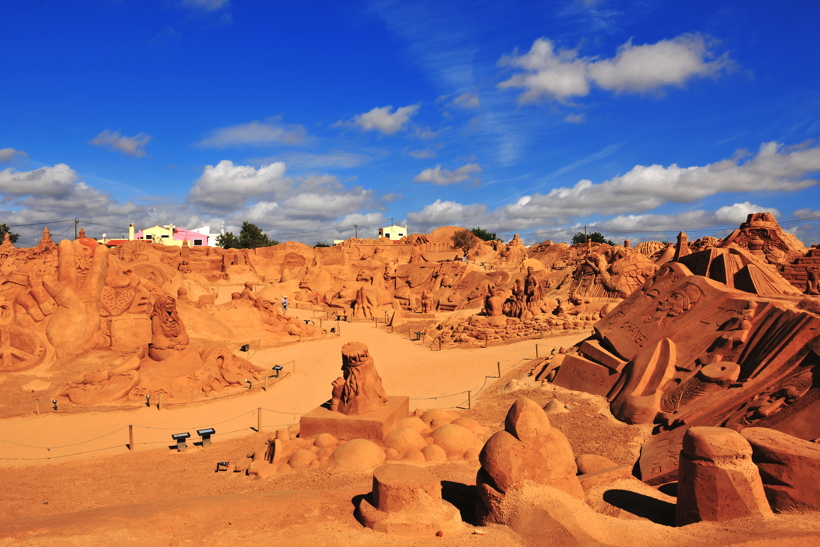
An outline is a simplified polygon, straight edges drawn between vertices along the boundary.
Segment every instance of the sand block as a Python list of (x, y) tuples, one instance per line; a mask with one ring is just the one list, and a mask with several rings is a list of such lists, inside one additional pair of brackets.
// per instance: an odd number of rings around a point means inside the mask
[(820, 445), (769, 428), (751, 427), (741, 431), (741, 435), (751, 444), (753, 453), (752, 457), (760, 472), (767, 498), (772, 508), (778, 512), (791, 509), (810, 508), (814, 510), (820, 509)]
[(616, 372), (620, 372), (628, 362), (618, 357), (609, 351), (603, 348), (599, 341), (590, 339), (585, 341), (580, 345), (579, 350), (584, 356), (605, 366)]
[(566, 355), (553, 383), (558, 386), (577, 391), (606, 396), (612, 388), (620, 375), (609, 368), (584, 358), (573, 355)]
[(458, 509), (448, 502), (442, 499), (440, 481), (429, 471), (413, 466), (402, 464), (388, 464), (375, 469), (373, 476), (373, 489), (369, 500), (365, 498), (360, 502), (359, 511), (364, 525), (376, 531), (391, 535), (414, 537), (435, 536), (438, 531), (449, 534), (461, 530), (463, 526)]
[(329, 433), (341, 440), (347, 440), (359, 438), (366, 439), (381, 443), (386, 435), (392, 430), (398, 421), (409, 416), (409, 396), (390, 396), (382, 409), (365, 414), (357, 415), (347, 415), (321, 407), (317, 408), (302, 416), (300, 423), (300, 438), (307, 438), (314, 437), (322, 433)]
[(752, 460), (752, 446), (740, 433), (726, 428), (714, 427), (692, 427), (685, 434), (681, 451), (676, 512), (676, 524), (680, 526), (701, 521), (724, 521), (732, 519), (749, 517), (758, 518), (772, 516), (772, 511), (767, 500), (759, 472)]

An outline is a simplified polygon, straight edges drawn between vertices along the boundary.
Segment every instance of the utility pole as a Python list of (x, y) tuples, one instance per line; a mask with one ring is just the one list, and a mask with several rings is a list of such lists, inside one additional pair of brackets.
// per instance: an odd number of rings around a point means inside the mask
[(75, 218), (74, 221), (74, 239), (76, 240), (78, 237), (78, 230), (79, 218)]
[(584, 236), (585, 234), (585, 242), (588, 246), (589, 240), (587, 233), (587, 227), (585, 224)]
[(355, 237), (358, 238), (358, 224), (354, 224), (355, 230)]

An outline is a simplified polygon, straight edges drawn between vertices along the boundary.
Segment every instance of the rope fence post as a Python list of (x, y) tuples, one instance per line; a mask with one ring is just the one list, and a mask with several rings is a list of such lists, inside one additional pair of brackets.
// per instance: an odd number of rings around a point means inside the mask
[(468, 409), (471, 409), (472, 407), (471, 403), (472, 395), (472, 391), (469, 391), (467, 392), (468, 396)]
[(257, 432), (261, 432), (262, 426), (262, 408), (258, 406), (257, 413)]
[(498, 378), (501, 378), (501, 365), (499, 360), (497, 363), (498, 374)]
[(133, 451), (134, 449), (134, 442), (133, 425), (129, 425), (128, 427), (129, 441), (129, 451)]
[(40, 409), (39, 398), (35, 398), (36, 415), (39, 416), (40, 414)]
[(163, 394), (164, 394), (161, 390), (158, 395), (158, 398), (157, 409), (161, 411), (162, 410)]
[(539, 357), (539, 344), (536, 344), (535, 347), (535, 351), (536, 359), (540, 358)]

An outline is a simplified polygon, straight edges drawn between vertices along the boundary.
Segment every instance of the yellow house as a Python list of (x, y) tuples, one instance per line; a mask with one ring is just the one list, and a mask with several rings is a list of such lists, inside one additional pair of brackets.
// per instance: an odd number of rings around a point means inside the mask
[(174, 240), (174, 233), (175, 227), (171, 224), (167, 226), (161, 226), (157, 225), (153, 227), (138, 231), (135, 235), (135, 239), (140, 240), (150, 240), (156, 243), (181, 247), (183, 242), (182, 240)]

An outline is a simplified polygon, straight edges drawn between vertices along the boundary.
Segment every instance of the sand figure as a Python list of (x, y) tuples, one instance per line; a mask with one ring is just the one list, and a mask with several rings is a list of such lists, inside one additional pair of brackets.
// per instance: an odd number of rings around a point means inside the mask
[(240, 298), (244, 299), (248, 299), (252, 301), (256, 301), (257, 297), (253, 289), (253, 284), (250, 282), (244, 282), (244, 288), (240, 294)]
[(187, 347), (189, 340), (186, 330), (180, 319), (176, 306), (176, 300), (169, 295), (156, 300), (151, 316), (152, 332), (152, 342), (149, 354), (152, 359), (159, 361), (163, 360), (172, 355), (174, 351), (182, 351)]
[(806, 289), (804, 294), (813, 295), (820, 295), (820, 270), (816, 267), (808, 267), (806, 271), (808, 276)]
[(370, 356), (366, 345), (359, 342), (349, 342), (342, 347), (342, 362), (343, 378), (338, 378), (332, 382), (331, 410), (336, 411), (349, 415), (356, 415), (368, 413), (381, 409), (388, 400), (382, 381), (376, 370), (373, 358)]
[(365, 287), (362, 286), (357, 289), (355, 301), (353, 306), (354, 312), (354, 317), (372, 318), (373, 314), (372, 309), (373, 305), (372, 301), (365, 291)]
[(104, 285), (108, 270), (108, 249), (101, 245), (90, 258), (85, 276), (81, 280), (77, 266), (79, 261), (73, 241), (64, 240), (58, 245), (59, 253), (58, 279), (54, 279), (49, 276), (43, 277), (43, 284), (46, 290), (54, 299), (58, 306), (52, 315), (46, 330), (47, 338), (56, 350), (58, 357), (77, 355), (94, 347), (103, 346), (105, 342), (104, 338), (100, 333), (100, 294)]
[(486, 316), (495, 317), (503, 315), (504, 300), (500, 295), (500, 290), (494, 289), (490, 289), (485, 301), (484, 313)]
[(433, 311), (433, 300), (432, 296), (428, 290), (422, 291), (421, 299), (421, 303), (422, 313), (428, 313)]

